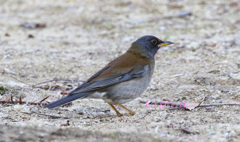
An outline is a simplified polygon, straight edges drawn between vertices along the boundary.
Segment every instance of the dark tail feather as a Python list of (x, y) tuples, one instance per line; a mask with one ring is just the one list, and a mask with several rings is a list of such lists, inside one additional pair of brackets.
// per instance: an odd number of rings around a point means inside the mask
[(56, 101), (44, 106), (44, 108), (49, 108), (50, 109), (63, 105), (79, 98), (82, 98), (87, 96), (89, 94), (75, 94), (73, 95), (69, 95)]

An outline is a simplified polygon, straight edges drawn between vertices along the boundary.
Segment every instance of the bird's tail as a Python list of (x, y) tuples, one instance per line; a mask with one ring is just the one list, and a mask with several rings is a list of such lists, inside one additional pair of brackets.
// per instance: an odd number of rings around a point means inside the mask
[(74, 95), (69, 95), (56, 101), (46, 105), (43, 107), (46, 108), (53, 109), (53, 108), (63, 105), (79, 98), (83, 98), (87, 96), (89, 94), (72, 94)]

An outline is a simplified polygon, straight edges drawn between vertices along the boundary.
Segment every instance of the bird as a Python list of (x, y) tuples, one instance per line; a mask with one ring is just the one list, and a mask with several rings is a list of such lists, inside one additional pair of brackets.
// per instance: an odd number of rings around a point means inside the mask
[(77, 99), (89, 98), (102, 99), (109, 104), (112, 109), (116, 112), (117, 116), (124, 116), (116, 108), (117, 105), (127, 111), (129, 116), (133, 115), (136, 113), (122, 105), (131, 101), (140, 96), (147, 88), (151, 80), (154, 71), (155, 63), (155, 56), (157, 52), (160, 48), (174, 43), (170, 41), (163, 41), (156, 37), (151, 35), (146, 35), (139, 38), (131, 44), (130, 48), (126, 52), (109, 63), (107, 65), (97, 72), (86, 81), (68, 94), (68, 95), (62, 98), (44, 106), (44, 108), (52, 109), (73, 101)]

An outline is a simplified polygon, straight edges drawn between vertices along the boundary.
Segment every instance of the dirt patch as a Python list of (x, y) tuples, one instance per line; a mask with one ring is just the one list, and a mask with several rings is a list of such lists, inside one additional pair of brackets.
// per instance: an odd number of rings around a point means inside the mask
[[(160, 49), (156, 56), (156, 66), (151, 84), (142, 96), (143, 99), (158, 100), (165, 98), (178, 102), (199, 102), (205, 97), (204, 103), (229, 103), (240, 102), (240, 75), (239, 71), (240, 65), (240, 38), (239, 34), (240, 24), (240, 3), (234, 0), (224, 1), (181, 0), (149, 1), (126, 0), (122, 1), (86, 1), (64, 0), (58, 2), (46, 0), (36, 1), (12, 0), (2, 0), (0, 11), (0, 43), (1, 47), (0, 58), (0, 99), (9, 99), (13, 95), (13, 101), (19, 100), (20, 95), (24, 101), (37, 102), (50, 95), (50, 99), (60, 98), (64, 94), (63, 90), (70, 90), (76, 87), (111, 60), (125, 52), (133, 41), (144, 35), (155, 35), (161, 39), (176, 42), (173, 46)], [(236, 141), (240, 139), (240, 106), (226, 106), (199, 108), (191, 111), (181, 109), (155, 108), (148, 107), (136, 100), (126, 104), (127, 107), (135, 111), (136, 115), (129, 117), (116, 117), (114, 112), (103, 100), (85, 99), (74, 101), (70, 107), (63, 107), (53, 110), (44, 109), (33, 105), (7, 104), (1, 104), (0, 115), (0, 123), (2, 128), (0, 132), (0, 140), (35, 141), (76, 141), (80, 140), (97, 141), (224, 141)], [(31, 86), (42, 82), (54, 79), (65, 79), (57, 81), (48, 82), (40, 84), (49, 86), (49, 88), (35, 88)], [(37, 114), (32, 111), (61, 117), (57, 118)], [(70, 124), (65, 124), (67, 119)]]

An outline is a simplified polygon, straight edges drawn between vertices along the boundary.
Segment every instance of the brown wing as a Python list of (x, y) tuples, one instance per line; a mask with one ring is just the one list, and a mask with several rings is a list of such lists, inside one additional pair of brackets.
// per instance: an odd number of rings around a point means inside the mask
[(77, 94), (86, 92), (93, 91), (100, 89), (102, 89), (109, 86), (135, 78), (141, 77), (147, 74), (149, 69), (149, 67), (150, 59), (142, 58), (130, 52), (126, 52), (126, 53), (112, 61), (101, 70), (99, 71), (90, 78), (76, 89), (69, 93), (69, 95)]

